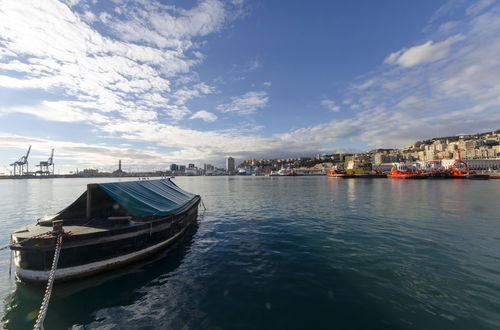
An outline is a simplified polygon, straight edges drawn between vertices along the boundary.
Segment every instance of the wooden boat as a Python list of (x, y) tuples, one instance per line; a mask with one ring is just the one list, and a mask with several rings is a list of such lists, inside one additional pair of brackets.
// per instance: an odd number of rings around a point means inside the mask
[(405, 163), (397, 163), (399, 164), (395, 164), (391, 171), (387, 176), (388, 178), (407, 179), (423, 179), (428, 177), (428, 176), (424, 174), (409, 168), (408, 167)]
[(82, 277), (121, 266), (146, 257), (169, 246), (179, 239), (189, 226), (197, 219), (200, 196), (185, 192), (169, 179), (93, 184), (87, 185), (87, 190), (78, 199), (55, 216), (44, 219), (15, 231), (12, 235), (11, 248), (14, 252), (17, 276), (22, 280), (33, 281), (47, 281), (51, 269), (57, 242), (61, 243), (59, 258), (55, 275), (55, 280), (66, 280)]

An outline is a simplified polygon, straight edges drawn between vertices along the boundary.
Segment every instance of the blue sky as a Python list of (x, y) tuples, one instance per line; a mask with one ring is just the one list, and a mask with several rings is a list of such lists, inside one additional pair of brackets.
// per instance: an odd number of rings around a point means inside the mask
[(172, 162), (223, 165), (225, 157), (232, 155), (235, 159), (293, 157), (340, 151), (358, 151), (381, 147), (402, 147), (418, 139), (492, 130), (500, 128), (500, 2), (491, 0), (471, 1), (257, 1), (229, 0), (173, 1), (117, 0), (111, 1), (4, 1), (0, 7), (0, 172), (8, 173), (10, 163), (16, 160), (32, 145), (31, 166), (48, 157), (51, 148), (55, 148), (56, 168), (62, 173), (78, 168), (97, 167), (103, 170), (115, 168), (119, 158), (128, 169), (162, 169)]

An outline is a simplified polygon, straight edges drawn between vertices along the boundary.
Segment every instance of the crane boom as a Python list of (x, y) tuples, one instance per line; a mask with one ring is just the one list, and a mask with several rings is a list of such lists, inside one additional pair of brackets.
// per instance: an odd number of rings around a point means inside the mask
[(53, 163), (54, 148), (52, 148), (51, 155), (48, 161), (49, 165), (52, 165)]
[(27, 152), (25, 157), (25, 161), (27, 161), (31, 148), (31, 145), (30, 145)]

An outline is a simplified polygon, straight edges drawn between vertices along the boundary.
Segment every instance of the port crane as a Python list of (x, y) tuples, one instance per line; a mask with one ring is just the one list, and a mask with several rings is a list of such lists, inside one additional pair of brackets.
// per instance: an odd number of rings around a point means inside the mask
[(36, 174), (45, 175), (53, 175), (54, 173), (54, 162), (53, 164), (54, 147), (51, 152), (51, 154), (47, 161), (41, 161), (38, 166), (37, 164), (36, 166), (40, 168), (37, 172), (36, 170)]
[(454, 163), (452, 166), (452, 169), (454, 176), (468, 175), (472, 172), (469, 167), (468, 164), (461, 159), (461, 150), (457, 147), (458, 158)]
[(31, 144), (27, 151), (26, 155), (22, 156), (19, 160), (9, 165), (14, 167), (13, 168), (13, 175), (16, 176), (16, 167), (18, 170), (18, 175), (27, 175), (29, 174), (28, 167), (28, 159), (31, 148)]

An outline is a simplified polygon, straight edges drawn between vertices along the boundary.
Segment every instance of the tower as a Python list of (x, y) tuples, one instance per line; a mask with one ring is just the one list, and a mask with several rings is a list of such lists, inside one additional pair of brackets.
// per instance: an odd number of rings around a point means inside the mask
[(230, 157), (229, 156), (226, 160), (226, 171), (229, 173), (233, 173), (235, 170), (235, 162), (234, 158)]

